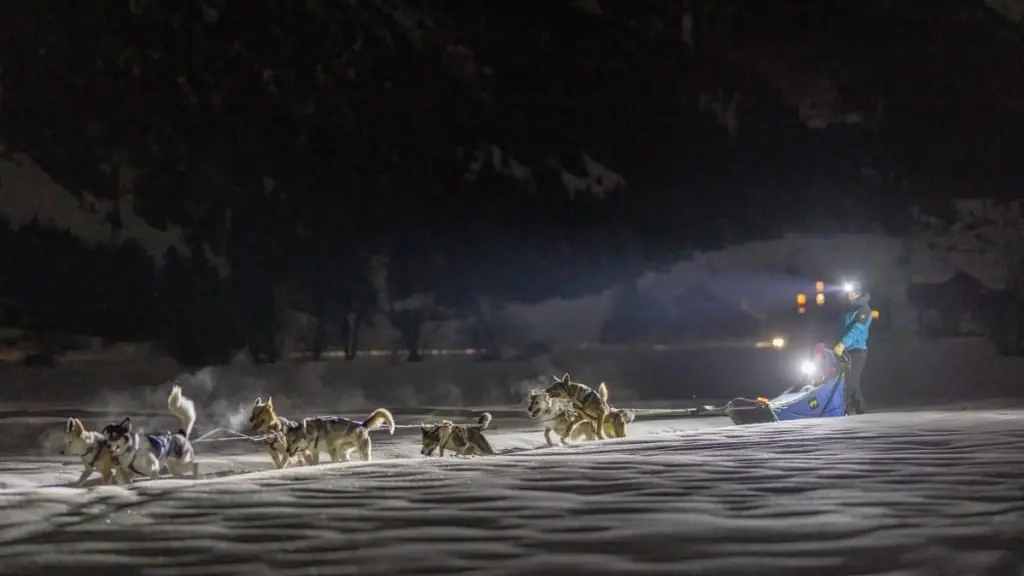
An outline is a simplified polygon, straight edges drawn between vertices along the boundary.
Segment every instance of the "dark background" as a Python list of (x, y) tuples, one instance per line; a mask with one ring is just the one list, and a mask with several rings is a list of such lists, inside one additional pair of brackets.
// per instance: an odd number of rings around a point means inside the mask
[[(358, 326), (382, 315), (402, 332), (415, 361), (420, 326), (429, 318), (479, 316), (485, 306), (592, 294), (616, 285), (628, 288), (637, 276), (704, 250), (796, 232), (913, 234), (912, 206), (945, 218), (951, 197), (1018, 198), (1024, 130), (1021, 28), (977, 1), (761, 2), (734, 0), (600, 2), (601, 15), (586, 11), (587, 4), (558, 1), (301, 2), (209, 0), (205, 2), (97, 1), (72, 2), (22, 2), (0, 21), (0, 125), (4, 154), (26, 153), (70, 192), (119, 201), (131, 194), (135, 211), (154, 227), (182, 226), (189, 249), (152, 257), (136, 243), (117, 239), (120, 214), (112, 213), (113, 243), (91, 246), (41, 220), (19, 228), (0, 224), (0, 293), (6, 304), (4, 324), (26, 330), (44, 347), (57, 348), (56, 334), (90, 334), (111, 340), (156, 341), (182, 363), (198, 366), (225, 361), (243, 347), (259, 362), (276, 360), (283, 309), (301, 309), (320, 321), (313, 352), (341, 343), (355, 351)], [(566, 191), (561, 170), (585, 176), (584, 153), (626, 179), (628, 185), (603, 195)], [(433, 306), (404, 311), (381, 301), (372, 274), (384, 268), (391, 302), (430, 292)], [(474, 178), (465, 177), (475, 157), (495, 147), (503, 153), (497, 170), (490, 154)], [(529, 179), (508, 176), (508, 155), (532, 170)], [(231, 272), (221, 276), (204, 251), (226, 260)], [(732, 131), (717, 113), (735, 103)]]

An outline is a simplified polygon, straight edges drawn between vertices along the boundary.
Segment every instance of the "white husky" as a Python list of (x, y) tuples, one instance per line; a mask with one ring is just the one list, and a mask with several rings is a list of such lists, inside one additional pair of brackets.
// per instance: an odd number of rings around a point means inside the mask
[(177, 432), (165, 432), (153, 434), (139, 434), (134, 431), (130, 418), (126, 418), (120, 423), (111, 425), (104, 429), (107, 446), (117, 463), (116, 477), (119, 484), (125, 484), (135, 475), (140, 475), (155, 479), (159, 477), (161, 464), (165, 464), (169, 472), (176, 477), (183, 477), (186, 471), (190, 471), (194, 477), (198, 477), (198, 466), (195, 460), (194, 450), (189, 438), (196, 419), (196, 409), (193, 401), (182, 394), (181, 386), (173, 386), (168, 399), (168, 409), (181, 422), (181, 429)]

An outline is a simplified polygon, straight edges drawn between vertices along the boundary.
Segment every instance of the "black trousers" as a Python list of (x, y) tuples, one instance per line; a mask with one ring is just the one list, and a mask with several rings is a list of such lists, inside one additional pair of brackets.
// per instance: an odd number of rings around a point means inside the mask
[(861, 379), (866, 362), (867, 356), (867, 351), (862, 349), (848, 350), (851, 361), (851, 364), (845, 377), (845, 401), (847, 414), (866, 414), (867, 408), (861, 385)]

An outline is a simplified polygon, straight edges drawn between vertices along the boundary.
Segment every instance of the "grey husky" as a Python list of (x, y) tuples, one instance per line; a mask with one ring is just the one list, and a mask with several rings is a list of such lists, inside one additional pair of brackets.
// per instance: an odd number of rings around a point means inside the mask
[(458, 425), (446, 420), (432, 426), (421, 425), (422, 443), (421, 455), (430, 456), (437, 450), (439, 457), (443, 457), (446, 449), (461, 455), (491, 455), (495, 453), (483, 433), (491, 423), (492, 415), (486, 412), (481, 414), (477, 424), (462, 424)]
[(181, 429), (176, 432), (164, 432), (152, 434), (140, 434), (135, 431), (131, 419), (127, 417), (119, 423), (107, 426), (104, 430), (107, 447), (116, 462), (116, 476), (118, 484), (126, 484), (136, 475), (144, 476), (154, 479), (159, 477), (161, 465), (165, 465), (173, 477), (184, 477), (185, 471), (190, 471), (193, 477), (198, 477), (198, 466), (195, 460), (194, 450), (189, 438), (196, 419), (196, 409), (193, 401), (182, 394), (181, 386), (173, 386), (168, 399), (168, 409), (181, 422)]
[(390, 435), (394, 433), (395, 423), (392, 414), (383, 407), (372, 411), (365, 421), (358, 421), (336, 416), (328, 416), (305, 418), (297, 425), (285, 426), (283, 432), (288, 452), (288, 461), (300, 454), (308, 454), (307, 465), (318, 465), (321, 451), (327, 451), (333, 462), (346, 462), (350, 460), (352, 452), (358, 450), (361, 460), (368, 463), (372, 458), (370, 432), (379, 428), (383, 424), (387, 424)]

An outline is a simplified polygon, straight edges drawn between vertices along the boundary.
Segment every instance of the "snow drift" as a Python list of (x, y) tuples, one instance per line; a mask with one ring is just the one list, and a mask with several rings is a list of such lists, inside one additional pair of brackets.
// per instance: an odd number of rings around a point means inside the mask
[(406, 460), (326, 466), (193, 482), (166, 480), (140, 483), (130, 488), (8, 490), (0, 493), (0, 559), (6, 572), (22, 574), (128, 570), (142, 574), (308, 573), (404, 575), (414, 566), (417, 573), (478, 575), (777, 574), (781, 576), (877, 574), (1015, 574), (1024, 568), (1020, 544), (1024, 531), (1019, 465), (1024, 455), (1023, 412), (996, 412), (903, 414), (682, 432), (669, 430), (648, 437), (474, 459)]

